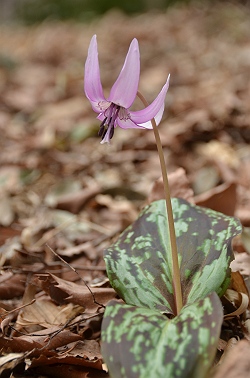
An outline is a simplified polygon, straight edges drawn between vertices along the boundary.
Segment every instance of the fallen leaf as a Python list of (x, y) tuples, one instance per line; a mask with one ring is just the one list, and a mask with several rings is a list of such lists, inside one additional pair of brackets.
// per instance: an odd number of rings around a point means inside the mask
[[(179, 169), (171, 173), (168, 178), (169, 182), (170, 195), (173, 197), (182, 198), (192, 203), (194, 202), (193, 197), (194, 194), (187, 177), (185, 172), (183, 168), (179, 168)], [(157, 200), (165, 198), (163, 181), (161, 177), (154, 183), (148, 198), (147, 203), (150, 203)]]
[[(53, 350), (73, 342), (81, 340), (81, 336), (71, 332), (67, 330), (61, 330), (56, 327), (53, 328), (39, 331), (37, 337), (35, 332), (29, 335), (30, 334), (10, 338), (0, 337), (0, 345), (3, 352), (11, 351), (15, 353), (24, 352), (30, 351), (29, 356), (32, 357), (38, 357), (42, 355), (49, 357), (57, 356), (57, 352)], [(50, 334), (54, 333), (56, 334), (50, 338)], [(41, 335), (44, 334), (44, 336)]]
[(72, 343), (68, 343), (67, 347), (60, 351), (60, 348), (57, 347), (58, 353), (51, 356), (47, 356), (42, 354), (37, 356), (37, 358), (33, 359), (30, 365), (31, 367), (47, 365), (52, 365), (58, 363), (62, 363), (67, 364), (84, 366), (94, 368), (101, 370), (102, 368), (102, 357), (100, 353), (100, 347), (96, 340), (86, 340), (84, 341), (79, 341)]
[(0, 296), (1, 300), (6, 299), (10, 299), (16, 297), (22, 296), (25, 290), (26, 276), (22, 274), (14, 274), (11, 272), (6, 272), (2, 272), (0, 276)]
[(35, 296), (37, 288), (34, 285), (30, 284), (26, 287), (23, 299), (23, 304), (29, 304), (32, 300), (36, 298), (36, 301), (25, 307), (21, 309), (18, 315), (16, 322), (15, 328), (20, 331), (34, 332), (43, 328), (51, 328), (51, 326), (59, 325), (63, 325), (70, 319), (83, 312), (83, 308), (79, 306), (75, 306), (71, 303), (65, 304), (59, 306), (52, 302), (50, 298), (43, 296), (37, 298)]
[(225, 214), (231, 216), (233, 216), (235, 212), (237, 196), (236, 192), (237, 186), (235, 183), (225, 183), (213, 188), (206, 192), (201, 194), (194, 197), (195, 205), (206, 207)]
[(48, 275), (37, 275), (37, 283), (40, 284), (44, 291), (48, 293), (54, 301), (60, 304), (67, 303), (72, 303), (77, 304), (83, 307), (87, 313), (94, 313), (101, 307), (106, 305), (108, 301), (116, 297), (116, 293), (113, 289), (109, 288), (88, 288), (83, 284), (81, 285), (61, 279), (52, 274)]
[(213, 378), (245, 378), (249, 376), (250, 364), (249, 356), (250, 350), (250, 343), (245, 340), (241, 340), (235, 344), (231, 347), (222, 363), (218, 367), (215, 371)]

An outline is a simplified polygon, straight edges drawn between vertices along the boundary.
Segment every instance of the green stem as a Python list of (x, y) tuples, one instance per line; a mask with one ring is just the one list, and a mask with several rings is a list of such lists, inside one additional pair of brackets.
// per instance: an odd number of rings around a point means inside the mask
[[(176, 314), (179, 314), (183, 306), (181, 283), (180, 270), (178, 260), (178, 256), (174, 223), (173, 214), (170, 195), (169, 185), (168, 180), (166, 166), (163, 150), (157, 126), (154, 117), (151, 121), (153, 129), (157, 147), (160, 163), (163, 181), (165, 197), (169, 231), (171, 248), (172, 259), (173, 275), (173, 280), (174, 294), (176, 309)], [(144, 105), (148, 107), (148, 103), (144, 97), (140, 92), (137, 92), (137, 95)]]

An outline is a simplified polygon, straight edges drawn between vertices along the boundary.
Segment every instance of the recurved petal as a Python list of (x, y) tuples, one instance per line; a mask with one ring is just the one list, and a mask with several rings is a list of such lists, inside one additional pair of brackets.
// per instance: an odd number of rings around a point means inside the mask
[(156, 123), (159, 124), (163, 114), (165, 103), (165, 99), (167, 91), (168, 91), (170, 75), (169, 75), (165, 85), (164, 85), (162, 89), (156, 98), (150, 105), (143, 109), (135, 112), (130, 111), (130, 117), (132, 121), (144, 127), (146, 127), (147, 124), (151, 119), (156, 118)]
[(118, 77), (111, 90), (108, 100), (127, 109), (132, 105), (136, 96), (138, 88), (140, 72), (140, 58), (139, 47), (137, 39), (133, 39), (131, 43), (122, 69)]
[[(163, 102), (163, 104), (159, 111), (154, 118), (157, 126), (158, 126), (162, 118), (164, 111), (165, 104)], [(139, 124), (140, 126), (147, 129), (151, 129), (153, 128), (151, 120), (140, 124)]]
[(129, 118), (125, 119), (119, 119), (118, 117), (117, 122), (118, 126), (124, 129), (133, 128), (144, 128), (144, 127), (137, 124), (130, 119)]
[(88, 54), (85, 65), (84, 82), (84, 89), (86, 96), (90, 101), (94, 110), (97, 112), (100, 112), (100, 108), (98, 108), (98, 103), (102, 101), (106, 101), (104, 97), (103, 91), (100, 78), (100, 73), (98, 56), (97, 43), (97, 39), (95, 34), (91, 40), (88, 51)]

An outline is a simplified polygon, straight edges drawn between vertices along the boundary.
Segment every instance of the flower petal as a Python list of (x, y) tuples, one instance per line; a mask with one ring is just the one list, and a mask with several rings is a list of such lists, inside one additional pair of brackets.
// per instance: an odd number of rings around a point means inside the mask
[(132, 105), (136, 96), (138, 88), (140, 71), (140, 60), (139, 47), (137, 39), (133, 39), (131, 43), (122, 69), (118, 77), (111, 90), (108, 100), (127, 109)]
[[(163, 102), (163, 104), (161, 108), (154, 118), (157, 126), (158, 126), (162, 118), (164, 111), (165, 104)], [(151, 129), (153, 128), (151, 120), (140, 124), (139, 124), (140, 126), (147, 129)]]
[(100, 78), (100, 73), (98, 56), (97, 43), (96, 35), (94, 35), (91, 40), (88, 51), (88, 54), (85, 65), (84, 84), (84, 89), (86, 96), (90, 101), (94, 111), (99, 112), (101, 111), (100, 107), (98, 104), (106, 100), (104, 96)]
[(164, 104), (167, 91), (168, 91), (170, 75), (169, 75), (165, 85), (164, 85), (162, 89), (156, 98), (150, 105), (143, 109), (135, 112), (130, 111), (130, 117), (132, 121), (144, 127), (145, 127), (146, 123), (152, 119), (156, 117), (157, 119), (156, 121), (158, 125), (160, 121), (161, 120), (164, 109), (165, 104)]
[(133, 128), (142, 128), (144, 127), (137, 124), (130, 119), (129, 118), (125, 119), (123, 119), (117, 118), (117, 122), (118, 126), (124, 129)]

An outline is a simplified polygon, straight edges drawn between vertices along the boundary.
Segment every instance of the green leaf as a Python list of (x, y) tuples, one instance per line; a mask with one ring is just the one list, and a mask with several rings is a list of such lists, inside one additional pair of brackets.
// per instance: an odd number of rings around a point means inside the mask
[[(163, 313), (174, 314), (174, 309), (172, 269), (172, 263), (170, 249), (170, 244), (164, 199), (155, 202), (144, 208), (137, 220), (124, 231), (116, 242), (109, 248), (104, 253), (108, 276), (113, 287), (127, 304), (159, 310)], [(230, 278), (229, 263), (231, 259), (231, 239), (242, 231), (240, 222), (236, 219), (211, 210), (193, 205), (181, 199), (173, 198), (172, 203), (176, 234), (184, 304), (190, 304), (205, 297), (210, 293), (214, 291), (220, 296), (224, 293), (229, 283)]]
[(177, 317), (170, 320), (158, 311), (122, 304), (112, 300), (106, 308), (105, 314), (102, 326), (102, 353), (109, 370), (110, 376), (116, 378), (168, 378), (181, 377), (204, 378), (211, 364), (215, 354), (223, 317), (222, 306), (217, 295), (213, 293), (207, 297), (193, 304), (185, 306)]

